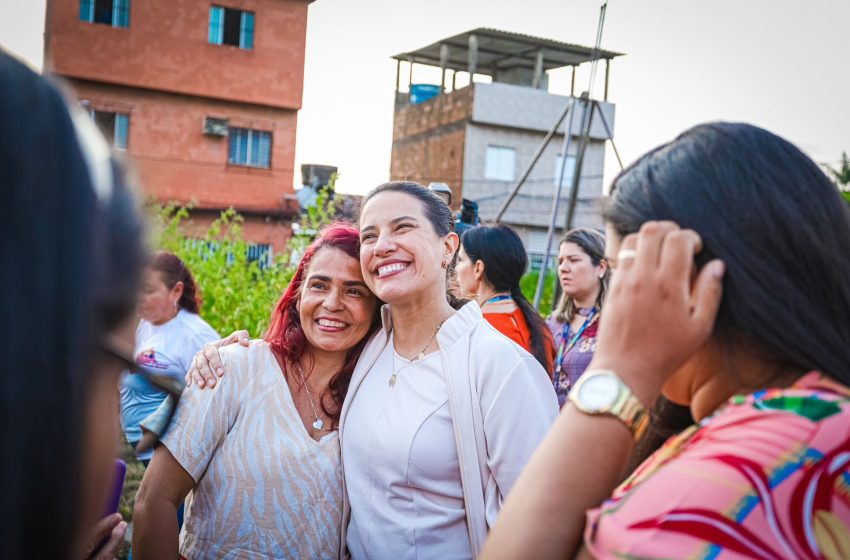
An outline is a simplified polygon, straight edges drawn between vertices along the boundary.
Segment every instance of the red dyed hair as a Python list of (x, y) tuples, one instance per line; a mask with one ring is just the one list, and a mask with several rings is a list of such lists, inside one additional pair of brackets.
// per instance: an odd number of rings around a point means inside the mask
[[(278, 357), (289, 363), (301, 362), (303, 358), (310, 358), (309, 345), (302, 327), (297, 307), (300, 291), (313, 257), (322, 249), (327, 247), (334, 248), (359, 261), (360, 238), (358, 229), (348, 224), (334, 223), (323, 229), (316, 238), (307, 248), (288, 287), (276, 305), (272, 315), (270, 325), (264, 339)], [(377, 311), (379, 304), (376, 303), (373, 321), (367, 334), (361, 341), (347, 352), (343, 366), (331, 379), (327, 390), (337, 407), (333, 414), (325, 408), (324, 394), (320, 400), (323, 411), (335, 424), (339, 418), (339, 412), (346, 394), (355, 365), (367, 341), (380, 325), (380, 317)]]

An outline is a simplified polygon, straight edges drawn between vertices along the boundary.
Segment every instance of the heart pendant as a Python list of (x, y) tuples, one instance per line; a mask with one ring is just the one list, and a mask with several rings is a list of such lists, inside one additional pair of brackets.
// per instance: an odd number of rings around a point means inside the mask
[(313, 428), (317, 430), (322, 430), (324, 423), (322, 419), (317, 418), (312, 424)]

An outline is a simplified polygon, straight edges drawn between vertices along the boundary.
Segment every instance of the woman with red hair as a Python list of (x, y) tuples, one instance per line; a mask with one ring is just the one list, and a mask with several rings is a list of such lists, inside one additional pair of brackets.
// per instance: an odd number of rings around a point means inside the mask
[(290, 284), (273, 312), (270, 327), (263, 340), (252, 341), (248, 346), (232, 345), (220, 351), (226, 375), (211, 391), (188, 391), (179, 404), (174, 420), (150, 464), (136, 498), (133, 547), (135, 559), (173, 557), (178, 548), (177, 526), (173, 522), (179, 504), (189, 495), (178, 551), (185, 558), (211, 558), (247, 555), (252, 557), (325, 558), (337, 557), (342, 515), (343, 487), (337, 426), (340, 410), (354, 366), (367, 338), (378, 327), (377, 300), (364, 283), (359, 262), (359, 232), (351, 226), (328, 226), (307, 249)]

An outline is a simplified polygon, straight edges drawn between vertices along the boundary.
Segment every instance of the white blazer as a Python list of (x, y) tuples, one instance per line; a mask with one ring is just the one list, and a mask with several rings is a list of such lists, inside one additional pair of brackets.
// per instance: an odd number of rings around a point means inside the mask
[[(492, 327), (484, 318), (477, 303), (469, 302), (443, 324), (436, 336), (449, 392), (449, 404), (455, 435), (472, 556), (478, 557), (489, 529), (494, 523), (504, 497), (509, 493), (522, 470), (558, 415), (559, 407), (553, 386), (546, 372), (533, 356)], [(367, 344), (356, 365), (340, 415), (339, 436), (343, 442), (347, 414), (361, 384), (388, 343), (392, 328), (389, 304), (381, 308), (383, 327)], [(350, 517), (350, 505), (345, 491), (340, 549), (340, 558), (346, 558), (346, 532)]]

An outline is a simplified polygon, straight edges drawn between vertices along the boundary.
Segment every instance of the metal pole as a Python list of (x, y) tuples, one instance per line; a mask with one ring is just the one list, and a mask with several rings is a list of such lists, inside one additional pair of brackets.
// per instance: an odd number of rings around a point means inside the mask
[(604, 100), (607, 101), (608, 99), (609, 84), (610, 72), (610, 66), (611, 60), (606, 58), (605, 61), (605, 73), (604, 96)]
[[(622, 161), (613, 138), (613, 134), (608, 124), (602, 108), (597, 105), (596, 108), (601, 119), (603, 126), (605, 129), (609, 141), (610, 141), (619, 165), (621, 170), (624, 168)], [(598, 104), (598, 102), (594, 101), (594, 104)]]
[[(547, 133), (534, 155), (531, 161), (525, 169), (516, 183), (500, 207), (496, 214), (494, 221), (499, 223), (507, 209), (539, 159), (546, 147), (571, 108), (574, 102), (574, 98), (571, 98), (560, 115), (557, 120)], [(566, 134), (569, 135), (569, 129)]]
[(590, 126), (592, 122), (593, 110), (596, 104), (590, 104), (590, 111), (587, 111), (587, 105), (591, 102), (586, 98), (583, 117), (587, 117), (582, 124), (582, 133), (578, 150), (573, 178), (567, 215), (565, 226), (567, 230), (572, 229), (580, 184), (581, 171), (589, 135)]
[[(559, 169), (557, 187), (550, 214), (545, 255), (539, 274), (533, 302), (535, 309), (539, 309), (540, 299), (541, 301), (551, 248), (555, 232), (558, 212), (564, 177), (564, 173), (568, 159), (568, 152), (571, 141), (572, 133), (572, 122), (575, 111), (570, 111), (570, 117), (567, 124), (561, 150), (562, 156), (561, 164)], [(575, 98), (571, 98), (570, 106), (575, 106)], [(586, 110), (586, 103), (583, 107), (583, 120)]]

